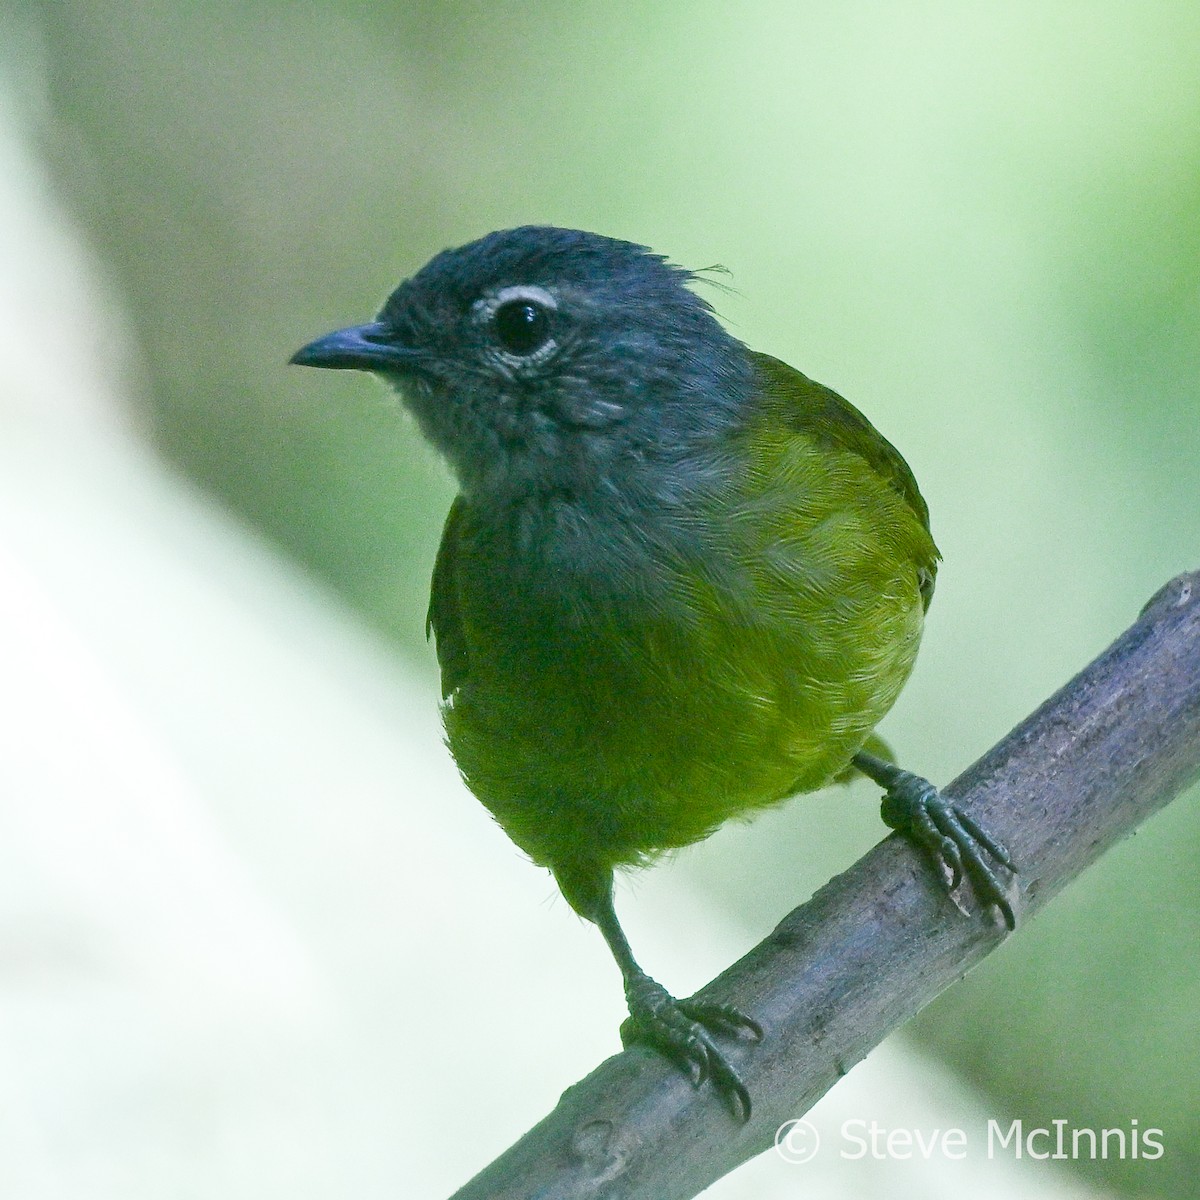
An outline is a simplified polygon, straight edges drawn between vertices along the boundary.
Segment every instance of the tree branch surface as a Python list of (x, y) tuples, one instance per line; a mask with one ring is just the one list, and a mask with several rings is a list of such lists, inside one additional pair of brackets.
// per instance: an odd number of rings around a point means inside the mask
[[(1006, 939), (1002, 923), (991, 915), (963, 916), (941, 889), (935, 875), (906, 843), (893, 834), (786, 917), (771, 935), (699, 993), (704, 999), (730, 1002), (762, 1023), (761, 1043), (724, 1041), (754, 1100), (750, 1122), (738, 1124), (707, 1084), (699, 1089), (650, 1050), (636, 1046), (614, 1056), (564, 1093), (554, 1111), (457, 1193), (452, 1200), (686, 1200), (772, 1144), (779, 1125), (805, 1112), (869, 1051)], [(1087, 866), (1200, 775), (1200, 572), (1177, 576), (1152, 598), (1135, 624), (1086, 668), (943, 791), (1007, 846), (1021, 869), (1011, 891), (1019, 927)]]

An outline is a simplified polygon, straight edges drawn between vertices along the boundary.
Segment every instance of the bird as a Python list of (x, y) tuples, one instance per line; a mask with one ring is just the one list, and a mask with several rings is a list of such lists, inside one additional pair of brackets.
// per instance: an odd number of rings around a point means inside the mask
[(905, 459), (850, 402), (776, 358), (749, 348), (727, 330), (698, 286), (704, 278), (643, 245), (581, 230), (528, 225), (494, 232), (436, 255), (390, 294), (375, 320), (320, 336), (292, 355), (294, 365), (370, 372), (390, 386), (458, 481), (433, 568), (426, 632), (436, 640), (446, 741), (467, 786), (532, 862), (550, 871), (572, 910), (598, 927), (621, 971), (629, 1016), (619, 1030), (624, 1044), (647, 1043), (700, 1085), (708, 1079), (737, 1117), (750, 1118), (751, 1097), (723, 1042), (761, 1040), (762, 1024), (732, 1005), (676, 997), (641, 967), (615, 914), (613, 872), (647, 865), (664, 852), (699, 841), (724, 824), (861, 773), (883, 787), (882, 817), (929, 858), (953, 896), (965, 874), (979, 899), (1014, 927), (1013, 910), (998, 872), (1017, 870), (1006, 849), (924, 778), (901, 769), (874, 729), (896, 700), (914, 664), (940, 561), (924, 499)]

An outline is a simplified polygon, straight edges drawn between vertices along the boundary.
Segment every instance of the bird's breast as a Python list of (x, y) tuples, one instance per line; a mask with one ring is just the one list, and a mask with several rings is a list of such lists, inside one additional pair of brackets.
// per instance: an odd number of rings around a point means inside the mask
[(469, 534), (458, 556), (458, 589), (471, 670), (445, 712), (449, 742), (466, 779), (520, 845), (542, 862), (558, 852), (544, 844), (573, 828), (606, 827), (615, 862), (700, 838), (729, 816), (824, 784), (843, 767), (893, 701), (910, 670), (920, 633), (921, 607), (915, 568), (883, 553), (833, 553), (831, 546), (862, 543), (866, 517), (836, 532), (819, 527), (829, 514), (813, 513), (807, 540), (790, 526), (784, 543), (729, 501), (715, 511), (680, 514), (675, 531), (603, 520), (586, 512), (558, 512), (551, 523)]

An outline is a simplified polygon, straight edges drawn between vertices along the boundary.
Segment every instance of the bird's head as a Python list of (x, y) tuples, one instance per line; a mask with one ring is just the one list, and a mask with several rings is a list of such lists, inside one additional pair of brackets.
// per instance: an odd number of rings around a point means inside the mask
[(391, 294), (374, 322), (337, 331), (304, 346), (291, 360), (299, 365), (371, 371), (395, 386), (430, 441), (446, 456), (466, 493), (478, 495), (582, 491), (640, 464), (679, 462), (728, 428), (750, 388), (745, 349), (717, 323), (709, 305), (687, 286), (695, 276), (636, 244), (575, 230), (528, 226), (495, 233), (438, 255)]

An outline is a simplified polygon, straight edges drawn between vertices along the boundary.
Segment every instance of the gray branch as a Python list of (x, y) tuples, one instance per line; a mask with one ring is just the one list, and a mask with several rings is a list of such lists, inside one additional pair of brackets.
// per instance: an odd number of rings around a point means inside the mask
[[(706, 999), (732, 1002), (763, 1024), (764, 1041), (732, 1046), (730, 1054), (753, 1096), (753, 1116), (744, 1126), (736, 1122), (708, 1085), (696, 1091), (683, 1075), (646, 1048), (635, 1047), (609, 1059), (563, 1095), (553, 1112), (456, 1194), (455, 1200), (626, 1198), (685, 1200), (772, 1144), (779, 1124), (808, 1110), (853, 1064), (1005, 940), (999, 920), (962, 917), (912, 850), (893, 834), (785, 918), (771, 935), (699, 993)], [(1176, 577), (1156, 594), (1137, 620), (1112, 646), (943, 791), (1006, 844), (1021, 868), (1012, 892), (1019, 921), (1027, 919), (1101, 854), (1200, 775), (1200, 577), (1200, 572)]]

